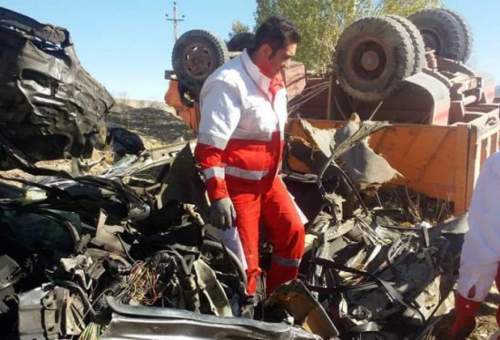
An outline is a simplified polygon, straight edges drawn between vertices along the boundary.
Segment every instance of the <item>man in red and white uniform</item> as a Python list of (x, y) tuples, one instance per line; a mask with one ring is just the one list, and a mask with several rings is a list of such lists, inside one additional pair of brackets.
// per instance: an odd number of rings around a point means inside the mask
[[(477, 181), (470, 206), (468, 219), (469, 229), (465, 237), (461, 255), (459, 277), (455, 302), (455, 321), (450, 334), (450, 339), (464, 339), (475, 329), (475, 317), (479, 310), (481, 302), (485, 299), (494, 281), (500, 290), (500, 153), (498, 152), (489, 157), (482, 168)], [(497, 322), (500, 327), (500, 309), (497, 309)]]
[(237, 228), (247, 265), (247, 292), (252, 295), (256, 292), (257, 280), (260, 274), (259, 261), (259, 226), (261, 219), (265, 227), (265, 236), (273, 245), (272, 265), (267, 275), (267, 293), (271, 292), (280, 284), (296, 277), (304, 248), (304, 227), (295, 204), (278, 174), (280, 168), (284, 142), (284, 128), (287, 118), (287, 93), (281, 75), (281, 71), (286, 62), (295, 55), (299, 35), (294, 25), (284, 18), (270, 17), (256, 30), (254, 48), (247, 50), (218, 69), (206, 80), (200, 94), (201, 118), (195, 156), (202, 169), (208, 194), (211, 201), (211, 223), (218, 228)]

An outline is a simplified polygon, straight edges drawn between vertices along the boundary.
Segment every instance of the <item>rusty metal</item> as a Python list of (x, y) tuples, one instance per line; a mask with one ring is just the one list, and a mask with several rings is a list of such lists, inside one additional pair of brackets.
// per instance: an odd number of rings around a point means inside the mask
[(195, 43), (187, 46), (184, 57), (186, 61), (186, 68), (189, 72), (189, 75), (197, 79), (206, 75), (213, 67), (211, 62), (214, 57), (211, 50), (207, 49), (205, 45), (197, 43)]
[(353, 74), (361, 80), (366, 81), (371, 81), (381, 76), (385, 72), (385, 67), (390, 60), (390, 53), (387, 45), (384, 41), (368, 36), (360, 39), (351, 45), (347, 55), (348, 61), (348, 67), (346, 71)]
[(435, 71), (437, 70), (438, 66), (438, 64), (436, 56), (434, 50), (430, 50), (426, 52), (426, 59), (427, 67), (432, 70)]

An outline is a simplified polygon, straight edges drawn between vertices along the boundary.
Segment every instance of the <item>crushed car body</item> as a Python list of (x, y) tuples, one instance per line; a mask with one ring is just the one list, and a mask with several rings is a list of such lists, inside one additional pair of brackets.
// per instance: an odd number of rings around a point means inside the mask
[[(401, 203), (392, 197), (379, 195), (380, 202), (373, 199), (373, 185), (360, 186), (358, 182), (348, 181), (348, 167), (334, 147), (330, 150), (330, 156), (315, 157), (323, 171), (307, 176), (284, 170), (285, 180), (301, 206), (301, 193), (294, 192), (294, 184), (298, 184), (305, 198), (309, 192), (319, 196), (319, 210), (302, 206), (311, 221), (307, 227), (308, 250), (301, 264), (300, 280), (286, 284), (270, 296), (257, 301), (245, 293), (246, 274), (239, 259), (209, 232), (210, 228), (204, 222), (207, 204), (201, 180), (196, 170), (192, 153), (193, 145), (184, 143), (125, 157), (98, 176), (63, 177), (57, 172), (36, 182), (21, 180), (24, 187), (0, 202), (2, 265), (2, 323), (14, 334), (22, 338), (79, 337), (128, 338), (138, 336), (165, 338), (187, 335), (194, 339), (229, 337), (276, 339), (309, 339), (354, 338), (362, 334), (391, 339), (406, 336), (411, 338), (431, 332), (435, 323), (450, 307), (448, 302), (455, 278), (462, 231), (430, 219), (419, 220), (406, 212)], [(366, 129), (363, 135), (352, 135), (339, 145), (363, 143), (369, 135), (384, 126)], [(343, 191), (353, 194), (341, 196)]]
[[(64, 28), (43, 24), (21, 14), (0, 7), (0, 53), (1, 57), (0, 68), (0, 120), (2, 145), (6, 144), (12, 146), (23, 152), (30, 161), (49, 160), (71, 156), (75, 157), (88, 156), (94, 146), (103, 145), (106, 134), (104, 118), (114, 102), (107, 90), (93, 78), (80, 64), (69, 32)], [(17, 166), (4, 150), (0, 163), (0, 168), (7, 169)]]

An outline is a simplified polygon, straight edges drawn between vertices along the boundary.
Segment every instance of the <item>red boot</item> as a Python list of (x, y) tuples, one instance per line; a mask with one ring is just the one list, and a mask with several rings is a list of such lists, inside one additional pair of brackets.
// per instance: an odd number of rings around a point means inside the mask
[[(497, 290), (499, 290), (500, 292), (500, 264), (499, 264), (495, 281), (496, 281)], [(500, 305), (498, 306), (497, 307), (497, 311), (496, 316), (497, 324), (499, 327), (500, 329)]]
[(458, 293), (457, 292), (455, 299), (455, 320), (449, 335), (450, 339), (457, 340), (466, 339), (469, 334), (473, 331), (476, 325), (475, 317), (480, 307), (480, 302), (472, 301), (465, 298)]

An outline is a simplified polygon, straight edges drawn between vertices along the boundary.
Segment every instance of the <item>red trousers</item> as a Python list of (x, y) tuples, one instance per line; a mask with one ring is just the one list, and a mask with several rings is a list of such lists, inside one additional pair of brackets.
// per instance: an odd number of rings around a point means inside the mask
[(256, 292), (257, 280), (261, 272), (259, 265), (259, 227), (261, 219), (264, 223), (267, 240), (273, 245), (273, 251), (271, 267), (267, 275), (267, 293), (271, 292), (281, 284), (297, 277), (300, 260), (304, 250), (304, 228), (295, 205), (282, 180), (277, 176), (272, 184), (271, 188), (264, 192), (251, 192), (238, 190), (238, 186), (234, 185), (228, 180), (227, 186), (229, 194), (236, 211), (236, 224), (242, 244), (247, 264), (247, 291), (251, 296)]
[[(451, 340), (465, 339), (474, 329), (476, 325), (475, 318), (480, 308), (480, 302), (470, 300), (458, 293), (457, 292), (455, 300), (455, 320), (450, 333)], [(495, 280), (498, 290), (500, 290), (500, 263)], [(497, 307), (496, 317), (498, 326), (500, 326), (500, 307)], [(474, 295), (472, 291), (472, 295)]]

